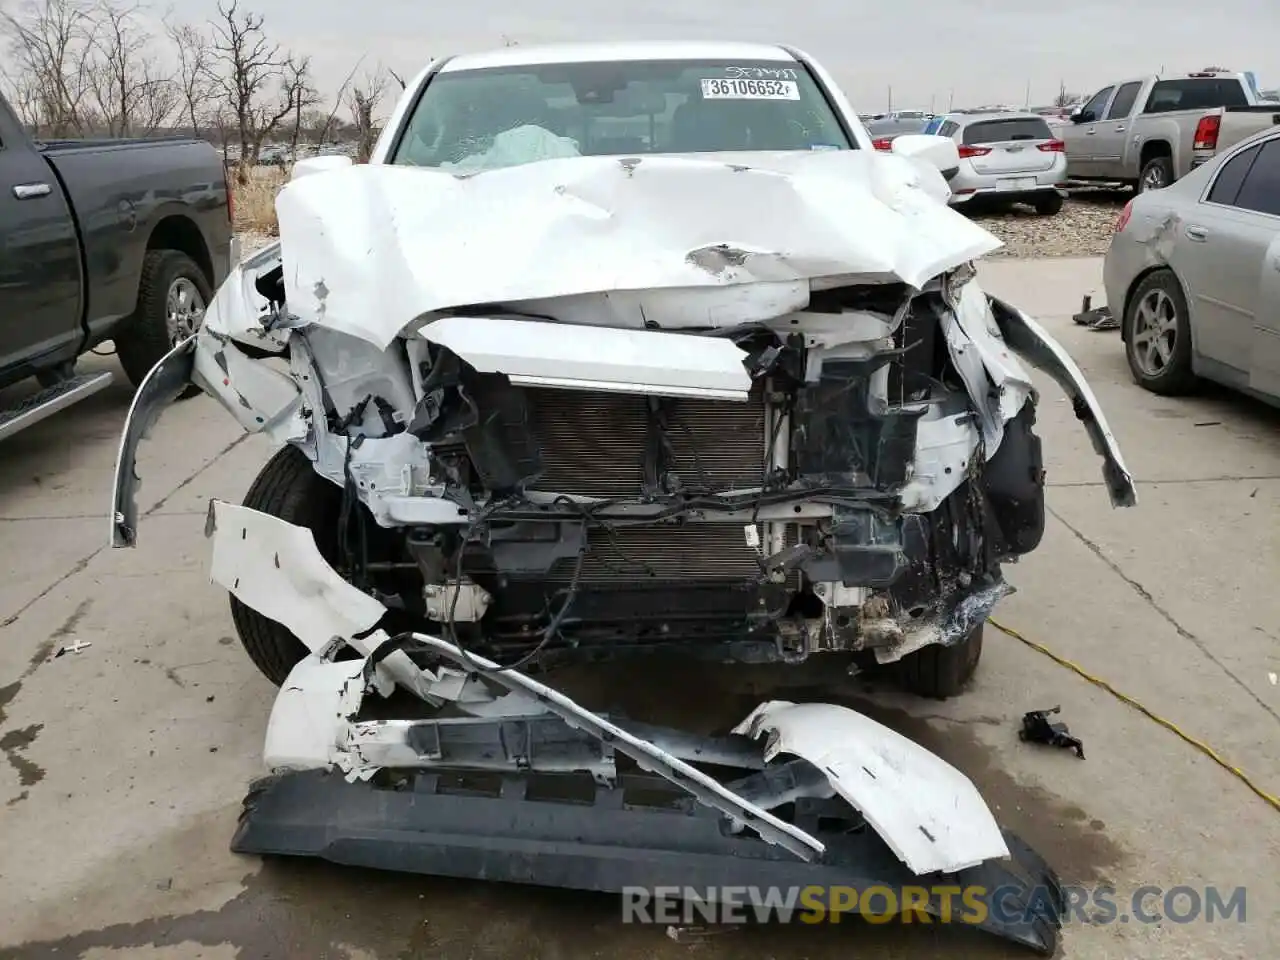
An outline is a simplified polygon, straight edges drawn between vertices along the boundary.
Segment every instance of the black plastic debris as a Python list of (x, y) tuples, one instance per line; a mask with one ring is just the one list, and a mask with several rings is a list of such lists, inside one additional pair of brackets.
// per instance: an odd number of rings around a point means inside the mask
[(1104, 330), (1117, 329), (1121, 326), (1119, 320), (1113, 316), (1109, 306), (1091, 307), (1092, 297), (1086, 294), (1083, 298), (1081, 312), (1073, 315), (1074, 322), (1093, 330)]
[(1071, 735), (1065, 723), (1054, 723), (1047, 718), (1051, 715), (1059, 713), (1061, 709), (1060, 705), (1048, 710), (1035, 710), (1027, 712), (1023, 717), (1019, 738), (1025, 742), (1032, 742), (1074, 750), (1080, 759), (1084, 759), (1083, 745), (1080, 739)]

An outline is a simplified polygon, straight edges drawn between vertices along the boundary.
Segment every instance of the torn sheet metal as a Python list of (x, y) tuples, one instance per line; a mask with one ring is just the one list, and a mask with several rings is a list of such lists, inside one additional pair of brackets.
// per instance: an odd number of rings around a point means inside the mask
[(980, 424), (985, 457), (990, 460), (1003, 442), (1004, 424), (1016, 415), (1034, 391), (1029, 375), (1001, 338), (986, 297), (975, 280), (970, 279), (959, 288), (952, 312), (943, 315), (941, 323), (950, 356), (965, 385)]
[(783, 753), (799, 756), (826, 772), (837, 792), (860, 812), (915, 874), (957, 871), (1010, 854), (999, 826), (971, 780), (940, 758), (888, 728), (848, 708), (829, 704), (774, 701), (759, 705), (733, 732), (757, 738), (767, 734), (766, 762)]
[(418, 336), (449, 349), (481, 373), (505, 373), (512, 384), (746, 401), (752, 381), (744, 365), (747, 353), (727, 339), (656, 331), (597, 327), (569, 327), (564, 324), (507, 317), (451, 316), (423, 325)]
[[(556, 159), (464, 176), (423, 168), (365, 165), (305, 177), (287, 185), (277, 197), (288, 308), (300, 323), (324, 323), (384, 348), (406, 325), (422, 316), (458, 307), (615, 291), (732, 287), (744, 284), (807, 281), (814, 287), (853, 282), (902, 281), (913, 287), (1000, 246), (999, 240), (919, 187), (920, 174), (914, 163), (865, 151), (754, 154), (750, 164), (677, 157)], [(665, 317), (646, 309), (645, 316), (659, 327), (670, 327)]]
[(1103, 460), (1103, 475), (1113, 507), (1129, 507), (1137, 504), (1136, 488), (1100, 404), (1081, 371), (1068, 352), (1034, 320), (1018, 309), (991, 296), (992, 315), (1005, 341), (1024, 359), (1053, 378), (1070, 398), (1077, 418), (1083, 423), (1095, 450)]
[(248, 433), (264, 432), (278, 443), (304, 438), (309, 427), (301, 414), (303, 399), (301, 390), (292, 376), (248, 355), (226, 336), (219, 336), (204, 328), (196, 336), (195, 361), (191, 381), (221, 403)]
[(201, 328), (221, 337), (229, 337), (254, 348), (272, 353), (281, 353), (288, 344), (289, 329), (275, 326), (281, 319), (272, 314), (269, 301), (258, 288), (258, 281), (280, 266), (280, 241), (276, 240), (234, 266), (207, 307)]

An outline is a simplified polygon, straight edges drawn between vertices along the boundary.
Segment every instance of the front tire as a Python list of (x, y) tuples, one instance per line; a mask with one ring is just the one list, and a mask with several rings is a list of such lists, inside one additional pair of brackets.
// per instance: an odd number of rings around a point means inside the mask
[[(172, 250), (148, 250), (144, 258), (136, 308), (114, 337), (118, 357), (126, 375), (135, 388), (139, 387), (152, 368), (177, 344), (199, 328), (211, 296), (209, 283), (200, 267), (186, 254)], [(178, 398), (183, 399), (200, 392), (198, 387), (190, 386)]]
[[(243, 505), (311, 530), (321, 555), (332, 564), (337, 553), (337, 523), (341, 506), (341, 489), (318, 474), (309, 459), (297, 447), (286, 445), (274, 454), (262, 469), (244, 498)], [(295, 665), (310, 653), (304, 644), (280, 623), (264, 616), (231, 596), (230, 601), (232, 615), (238, 635), (248, 655), (260, 672), (277, 686), (282, 685)]]
[(1132, 378), (1136, 384), (1153, 393), (1172, 396), (1188, 393), (1195, 388), (1197, 380), (1192, 370), (1192, 351), (1189, 313), (1186, 298), (1176, 277), (1171, 271), (1161, 269), (1150, 274), (1141, 281), (1128, 300), (1123, 321), (1123, 335), (1127, 359)]
[(896, 673), (899, 684), (909, 692), (932, 699), (946, 699), (960, 694), (973, 678), (981, 656), (985, 624), (979, 624), (968, 636), (953, 645), (931, 644), (905, 656), (896, 665)]

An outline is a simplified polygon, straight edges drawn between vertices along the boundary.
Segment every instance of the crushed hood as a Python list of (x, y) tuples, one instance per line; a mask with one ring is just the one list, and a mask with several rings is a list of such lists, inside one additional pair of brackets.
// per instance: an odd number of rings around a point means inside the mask
[(717, 290), (725, 294), (725, 308), (698, 311), (713, 326), (763, 318), (742, 315), (743, 291), (754, 286), (773, 292), (759, 301), (776, 315), (805, 306), (809, 290), (854, 282), (904, 282), (914, 287), (1000, 246), (999, 240), (938, 200), (938, 173), (907, 159), (864, 151), (754, 154), (738, 159), (667, 157), (554, 159), (470, 175), (400, 166), (358, 165), (290, 182), (277, 198), (286, 297), (297, 323), (326, 325), (384, 347), (415, 319), (459, 307), (540, 301), (614, 292), (654, 291), (646, 325), (662, 325), (663, 311), (678, 290), (702, 299)]

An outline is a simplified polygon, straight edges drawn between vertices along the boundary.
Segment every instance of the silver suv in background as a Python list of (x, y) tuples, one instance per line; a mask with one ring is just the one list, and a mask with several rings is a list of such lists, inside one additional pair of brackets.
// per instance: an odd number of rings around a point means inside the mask
[[(1267, 100), (1258, 90), (1254, 74), (1208, 70), (1171, 77), (1151, 75), (1108, 85), (1094, 94), (1060, 131), (1066, 146), (1069, 176), (1071, 180), (1119, 182), (1133, 185), (1137, 192), (1167, 186), (1214, 157), (1219, 150), (1275, 123), (1280, 114), (1280, 103)], [(1224, 125), (1231, 132), (1229, 141), (1223, 136)]]
[(1063, 205), (1067, 166), (1063, 141), (1055, 136), (1044, 117), (1032, 113), (956, 114), (944, 116), (936, 134), (956, 140), (960, 159), (959, 171), (950, 181), (952, 206), (968, 204), (978, 199), (1029, 203), (1039, 214), (1050, 215), (1057, 213)]

